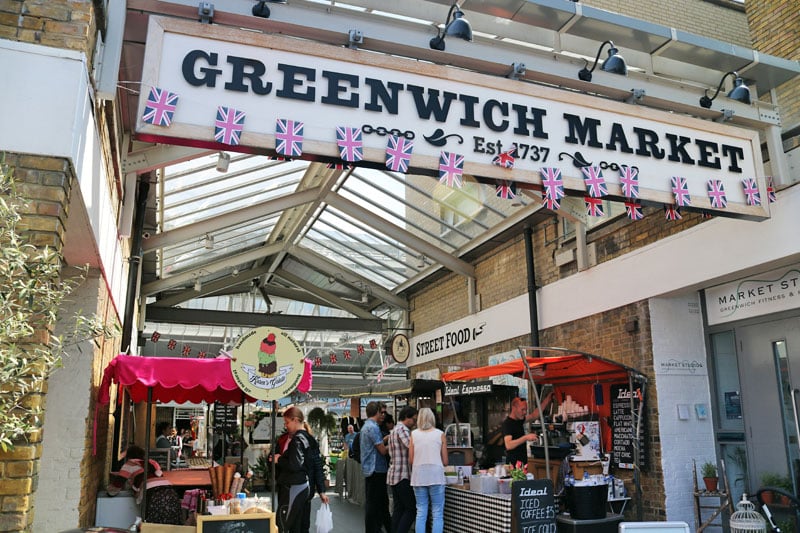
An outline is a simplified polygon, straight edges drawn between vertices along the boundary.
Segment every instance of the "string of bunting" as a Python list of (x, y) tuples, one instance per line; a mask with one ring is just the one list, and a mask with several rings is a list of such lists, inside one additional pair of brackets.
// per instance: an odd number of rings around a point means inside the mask
[[(170, 127), (180, 99), (179, 95), (164, 88), (152, 87), (148, 94), (142, 119), (145, 123), (166, 128)], [(278, 118), (275, 129), (275, 160), (289, 160), (303, 155), (304, 123), (290, 119)], [(337, 126), (335, 135), (341, 161), (327, 164), (330, 169), (346, 170), (363, 160), (363, 131), (361, 127)], [(246, 120), (246, 113), (231, 107), (218, 106), (214, 122), (214, 141), (236, 147), (240, 142)], [(609, 194), (602, 168), (586, 164), (581, 169), (586, 189), (585, 203), (587, 216), (600, 217), (605, 215), (602, 202), (597, 200)], [(389, 134), (385, 154), (385, 166), (389, 171), (407, 173), (415, 142), (403, 135)], [(636, 167), (620, 166), (619, 181), (625, 201), (626, 211), (631, 220), (642, 219), (641, 207), (636, 201), (639, 197), (639, 173)], [(465, 155), (441, 150), (438, 169), (438, 181), (450, 188), (462, 188), (464, 183), (463, 174)], [(558, 210), (565, 193), (561, 170), (557, 168), (540, 168), (543, 206), (551, 210)], [(690, 207), (692, 203), (686, 178), (674, 175), (670, 180), (675, 203), (664, 205), (667, 220), (679, 220), (681, 207)], [(707, 181), (706, 189), (710, 204), (716, 209), (726, 209), (728, 201), (721, 179)], [(741, 179), (747, 205), (760, 206), (762, 201), (755, 178)], [(513, 171), (517, 156), (517, 147), (514, 143), (509, 150), (500, 153), (492, 158), (492, 164)], [(498, 198), (513, 200), (517, 198), (517, 183), (512, 180), (496, 180), (495, 194)], [(770, 204), (776, 201), (773, 177), (767, 177), (767, 197)]]

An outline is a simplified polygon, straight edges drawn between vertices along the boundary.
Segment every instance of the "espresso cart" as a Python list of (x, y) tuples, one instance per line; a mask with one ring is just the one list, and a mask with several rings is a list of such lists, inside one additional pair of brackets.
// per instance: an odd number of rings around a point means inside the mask
[[(562, 405), (568, 396), (578, 405), (587, 407), (587, 412), (579, 411), (578, 415), (594, 418), (599, 422), (598, 437), (602, 451), (611, 453), (611, 465), (621, 473), (632, 472), (633, 493), (631, 503), (636, 509), (637, 520), (642, 521), (640, 470), (645, 461), (642, 414), (645, 403), (646, 377), (635, 369), (596, 355), (561, 348), (519, 347), (519, 359), (494, 365), (445, 373), (441, 379), (446, 383), (486, 380), (494, 376), (507, 375), (526, 378), (529, 384), (529, 405), (539, 410), (539, 428), (548, 426), (541, 404), (540, 389), (546, 385), (552, 386), (556, 402)], [(548, 441), (548, 431), (542, 431), (542, 450), (543, 473), (549, 472), (551, 479), (556, 478), (561, 460), (561, 447)], [(560, 488), (556, 482), (557, 493)]]

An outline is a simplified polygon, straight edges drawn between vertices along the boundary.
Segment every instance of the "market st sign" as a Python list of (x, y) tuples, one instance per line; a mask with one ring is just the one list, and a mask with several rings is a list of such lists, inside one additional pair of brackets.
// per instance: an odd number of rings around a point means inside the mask
[[(559, 168), (568, 194), (586, 195), (586, 188), (579, 166), (600, 167), (611, 199), (624, 199), (619, 168), (625, 166), (639, 169), (639, 201), (645, 204), (674, 204), (671, 177), (685, 177), (693, 208), (717, 214), (758, 219), (769, 215), (757, 132), (548, 87), (353, 49), (166, 18), (150, 17), (136, 130), (141, 140), (275, 155), (277, 120), (302, 122), (302, 158), (338, 161), (337, 128), (360, 128), (363, 135), (363, 163), (384, 166), (390, 136), (414, 141), (408, 171), (438, 174), (442, 152), (464, 157), (463, 173), (487, 179), (510, 180), (541, 190), (543, 168)], [(147, 97), (153, 87), (178, 96), (171, 122), (159, 125), (143, 121)], [(242, 131), (237, 141), (215, 142), (215, 120), (220, 106), (243, 113)], [(723, 183), (728, 206), (713, 207), (707, 189), (710, 179)], [(756, 178), (762, 203), (748, 206), (741, 180)], [(492, 164), (493, 158), (515, 146), (518, 150), (512, 169)]]

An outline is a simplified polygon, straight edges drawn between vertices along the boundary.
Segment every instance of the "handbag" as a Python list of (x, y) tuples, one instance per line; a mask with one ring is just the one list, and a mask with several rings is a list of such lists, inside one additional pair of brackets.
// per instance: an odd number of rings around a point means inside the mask
[(328, 504), (322, 503), (316, 514), (316, 533), (328, 533), (333, 530), (333, 524), (332, 513)]

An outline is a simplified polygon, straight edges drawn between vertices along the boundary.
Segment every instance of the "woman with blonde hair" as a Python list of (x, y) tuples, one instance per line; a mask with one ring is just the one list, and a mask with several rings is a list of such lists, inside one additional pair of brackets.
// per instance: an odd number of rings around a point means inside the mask
[(330, 500), (325, 493), (324, 476), (318, 443), (311, 434), (303, 413), (299, 408), (293, 406), (283, 411), (284, 425), (289, 435), (285, 450), (279, 450), (275, 457), (279, 471), (277, 476), (278, 492), (278, 524), (280, 533), (296, 533), (308, 531), (310, 523), (310, 504), (316, 490), (320, 495), (321, 500), (327, 504)]
[(416, 518), (415, 531), (422, 532), (426, 531), (428, 511), (430, 505), (433, 518), (432, 533), (441, 533), (443, 529), (443, 515), (445, 484), (444, 468), (447, 464), (447, 450), (445, 437), (443, 432), (435, 427), (436, 420), (432, 410), (428, 408), (423, 408), (418, 411), (417, 422), (417, 429), (412, 432), (409, 448), (409, 462), (412, 466), (411, 479), (411, 485), (414, 490), (416, 501)]

